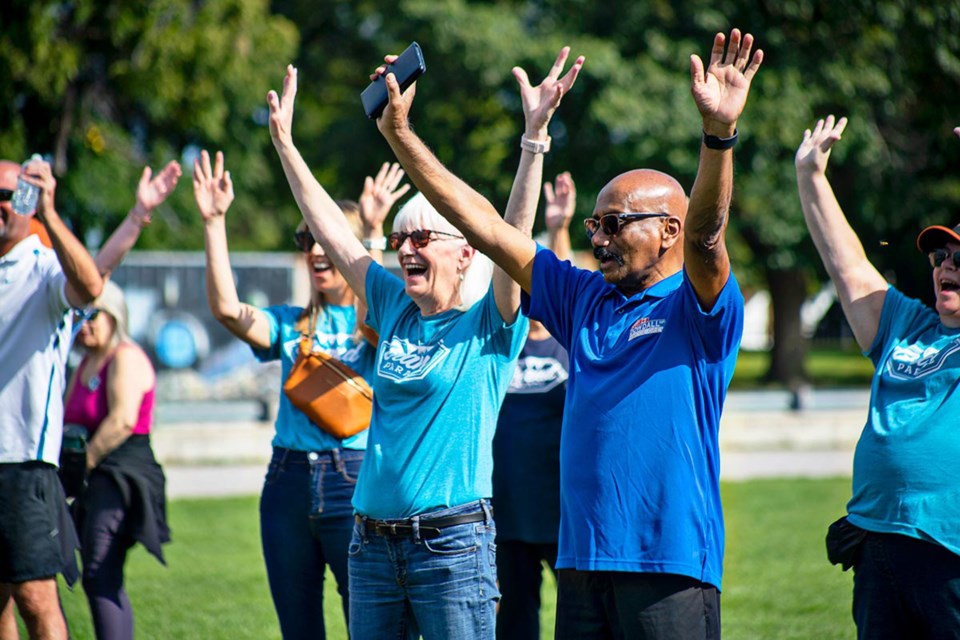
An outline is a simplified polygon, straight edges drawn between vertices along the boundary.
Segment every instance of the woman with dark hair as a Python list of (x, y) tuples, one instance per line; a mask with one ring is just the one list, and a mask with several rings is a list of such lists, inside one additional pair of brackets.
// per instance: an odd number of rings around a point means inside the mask
[[(346, 618), (348, 614), (347, 552), (353, 525), (351, 501), (367, 442), (367, 429), (342, 441), (318, 427), (281, 392), (271, 461), (268, 468), (260, 501), (261, 537), (269, 584), (284, 639), (324, 638), (323, 591), (325, 568), (330, 568), (336, 580)], [(335, 266), (302, 222), (294, 236), (310, 277), (311, 298), (306, 306), (280, 305), (262, 308), (240, 302), (229, 261), (225, 215), (234, 197), (232, 181), (219, 151), (212, 166), (206, 150), (194, 166), (194, 195), (205, 226), (208, 303), (217, 320), (252, 348), (258, 361), (280, 360), (283, 380), (287, 378), (296, 359), (301, 336), (313, 322), (313, 348), (332, 355), (367, 378), (373, 365), (374, 349), (359, 335), (363, 311), (358, 312), (359, 301)], [(365, 206), (363, 216), (357, 203), (341, 202), (338, 207), (350, 222), (350, 231), (356, 238), (382, 239), (382, 222), (394, 202), (408, 187), (397, 187), (404, 173), (396, 165), (382, 168), (376, 179), (367, 180), (361, 200)]]

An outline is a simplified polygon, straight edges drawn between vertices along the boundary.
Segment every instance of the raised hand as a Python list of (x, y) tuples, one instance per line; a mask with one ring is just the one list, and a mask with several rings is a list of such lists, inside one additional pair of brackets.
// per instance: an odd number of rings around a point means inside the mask
[(554, 230), (568, 227), (575, 211), (576, 188), (570, 172), (563, 172), (557, 176), (553, 185), (548, 181), (544, 182), (543, 188), (545, 201), (545, 222), (548, 230)]
[(847, 123), (847, 117), (842, 117), (837, 122), (832, 114), (825, 119), (818, 120), (813, 130), (807, 129), (804, 133), (803, 139), (796, 154), (795, 163), (798, 173), (802, 172), (811, 174), (824, 172), (827, 165), (832, 147), (841, 137)]
[(224, 170), (224, 157), (221, 151), (216, 152), (215, 162), (212, 168), (208, 151), (202, 150), (200, 159), (194, 161), (193, 183), (195, 199), (199, 210), (205, 222), (223, 217), (234, 199), (234, 192), (230, 172)]
[(365, 178), (363, 191), (359, 199), (359, 205), (361, 221), (366, 229), (382, 229), (383, 224), (391, 208), (398, 199), (410, 190), (410, 184), (399, 185), (405, 173), (398, 163), (390, 163), (384, 162), (374, 179), (369, 176)]
[[(762, 62), (763, 54), (759, 49), (751, 56), (753, 36), (747, 33), (742, 39), (739, 29), (732, 29), (728, 45), (725, 51), (725, 35), (719, 32), (715, 37), (709, 65), (704, 73), (703, 61), (695, 54), (690, 56), (692, 85), (691, 90), (699, 111), (703, 117), (705, 131), (713, 124), (717, 125), (719, 134), (726, 133), (725, 129), (731, 131), (745, 106), (751, 82)], [(715, 132), (707, 131), (709, 135)]]
[(546, 137), (548, 123), (564, 96), (573, 86), (585, 61), (585, 56), (579, 56), (572, 66), (561, 79), (560, 75), (571, 50), (566, 46), (561, 49), (556, 60), (544, 80), (537, 86), (531, 86), (527, 73), (521, 67), (514, 67), (511, 71), (519, 84), (526, 124), (526, 134), (533, 139), (542, 139)]
[(51, 165), (43, 160), (31, 160), (24, 169), (20, 177), (29, 184), (41, 188), (36, 207), (36, 216), (42, 221), (48, 212), (55, 212), (54, 200), (57, 181), (53, 175)]
[(138, 225), (142, 227), (148, 225), (151, 221), (150, 217), (152, 210), (164, 202), (176, 186), (182, 173), (180, 164), (172, 159), (163, 169), (154, 176), (149, 166), (144, 167), (138, 186), (136, 194), (136, 203), (131, 213)]
[(274, 90), (268, 91), (267, 98), (270, 113), (269, 122), (271, 137), (275, 144), (292, 144), (292, 129), (294, 106), (298, 82), (297, 69), (292, 65), (288, 65), (283, 83), (282, 94), (279, 98)]
[[(408, 127), (409, 113), (416, 91), (416, 82), (412, 83), (401, 95), (399, 84), (394, 74), (389, 72), (385, 78), (389, 103), (377, 120), (378, 129), (384, 134), (389, 130), (400, 130)], [(394, 62), (399, 57), (396, 55), (388, 55), (384, 57), (385, 64), (378, 67), (370, 77), (371, 81), (386, 73), (386, 67)]]

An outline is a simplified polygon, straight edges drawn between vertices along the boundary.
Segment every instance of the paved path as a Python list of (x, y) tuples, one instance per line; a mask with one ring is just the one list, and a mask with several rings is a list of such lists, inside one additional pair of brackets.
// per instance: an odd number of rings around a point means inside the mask
[[(853, 451), (865, 419), (867, 396), (865, 391), (847, 392), (817, 392), (805, 400), (811, 408), (798, 411), (788, 410), (789, 394), (774, 392), (743, 392), (730, 395), (720, 429), (721, 478), (732, 481), (766, 477), (821, 477), (850, 475)], [(168, 495), (172, 498), (259, 494), (271, 449), (272, 425), (254, 419), (238, 407), (224, 404), (220, 411), (210, 409), (210, 405), (194, 407), (177, 406), (179, 419), (170, 419), (174, 411), (160, 409), (159, 425), (152, 438), (158, 459), (164, 464), (168, 482)]]

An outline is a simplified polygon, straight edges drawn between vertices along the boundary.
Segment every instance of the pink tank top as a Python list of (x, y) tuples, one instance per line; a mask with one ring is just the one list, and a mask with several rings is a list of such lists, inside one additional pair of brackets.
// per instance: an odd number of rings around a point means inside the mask
[[(83, 359), (78, 367), (76, 382), (64, 406), (64, 423), (78, 424), (86, 427), (91, 434), (97, 429), (108, 413), (108, 408), (106, 384), (108, 376), (108, 368), (115, 356), (110, 356), (95, 377), (90, 380), (99, 380), (92, 389), (81, 382), (81, 376), (87, 364), (87, 357)], [(149, 434), (152, 424), (152, 419), (155, 397), (155, 384), (144, 394), (139, 411), (137, 422), (131, 434), (138, 435)]]

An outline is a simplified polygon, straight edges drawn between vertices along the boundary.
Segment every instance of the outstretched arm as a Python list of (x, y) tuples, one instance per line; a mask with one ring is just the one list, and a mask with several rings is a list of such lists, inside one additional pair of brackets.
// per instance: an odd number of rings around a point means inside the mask
[(95, 258), (96, 265), (104, 278), (109, 277), (136, 243), (143, 228), (150, 224), (152, 211), (166, 200), (175, 187), (182, 173), (180, 166), (176, 161), (172, 160), (154, 177), (149, 166), (144, 167), (136, 193), (136, 202), (125, 218), (100, 249)]
[(303, 216), (314, 237), (344, 276), (357, 297), (365, 304), (365, 278), (372, 259), (350, 228), (343, 212), (315, 178), (293, 142), (292, 129), (295, 96), (297, 91), (297, 71), (292, 65), (288, 65), (281, 96), (271, 90), (267, 97), (270, 113), (270, 127), (271, 137), (292, 192)]
[(746, 103), (751, 82), (762, 61), (762, 50), (757, 50), (751, 58), (753, 35), (747, 34), (741, 38), (739, 29), (732, 29), (727, 47), (724, 34), (718, 33), (715, 37), (709, 65), (705, 72), (702, 60), (695, 54), (691, 56), (692, 93), (702, 117), (703, 134), (697, 175), (691, 194), (684, 230), (684, 258), (685, 268), (702, 307), (707, 310), (712, 308), (729, 277), (730, 264), (725, 242), (725, 236), (733, 188), (733, 144), (723, 149), (710, 148), (718, 142), (731, 139), (737, 131), (737, 121)]
[(265, 349), (271, 347), (269, 321), (260, 309), (240, 302), (230, 263), (225, 225), (225, 215), (234, 198), (234, 192), (230, 172), (225, 170), (223, 153), (218, 150), (212, 167), (208, 152), (203, 150), (199, 159), (194, 161), (193, 182), (195, 200), (204, 224), (204, 232), (206, 263), (206, 284), (208, 304), (214, 317), (233, 334), (254, 348)]
[(565, 172), (558, 175), (554, 184), (546, 181), (543, 186), (546, 204), (545, 209), (545, 221), (548, 233), (548, 245), (560, 260), (570, 260), (572, 253), (569, 226), (575, 211), (576, 188), (570, 172)]
[(384, 162), (375, 178), (369, 176), (365, 178), (363, 190), (359, 199), (359, 213), (363, 229), (364, 243), (375, 263), (382, 264), (386, 239), (384, 235), (383, 226), (389, 212), (398, 199), (408, 192), (410, 188), (409, 184), (400, 185), (404, 172), (398, 163)]
[[(409, 126), (408, 115), (415, 92), (415, 84), (402, 95), (393, 73), (386, 76), (389, 104), (376, 123), (413, 183), (441, 213), (462, 232), (471, 245), (485, 254), (514, 281), (529, 292), (536, 245), (527, 232), (516, 228), (501, 218), (490, 202), (445, 168)], [(565, 49), (558, 58), (561, 66), (554, 65), (544, 82), (536, 88), (530, 88), (522, 69), (514, 72), (521, 87), (521, 97), (527, 92), (524, 108), (530, 135), (545, 136), (547, 123), (563, 95), (573, 85), (583, 61), (581, 56), (563, 78), (558, 78), (569, 50)], [(530, 188), (537, 194), (542, 173), (542, 158), (533, 158), (532, 152), (524, 151), (512, 194), (518, 219), (526, 216), (532, 202), (535, 213), (537, 195), (529, 195)], [(519, 297), (512, 298), (505, 300), (498, 299), (498, 308), (505, 320), (514, 319), (519, 305)], [(524, 178), (532, 168), (538, 175), (535, 181)], [(531, 121), (534, 111), (540, 114), (540, 119)], [(386, 60), (389, 64), (396, 57), (388, 56)], [(383, 73), (382, 66), (376, 73)]]
[[(550, 143), (548, 125), (563, 96), (573, 85), (585, 59), (581, 55), (565, 76), (560, 78), (569, 54), (569, 47), (563, 47), (543, 82), (535, 87), (531, 85), (525, 71), (519, 67), (513, 68), (512, 72), (519, 85), (525, 120), (521, 157), (504, 216), (504, 221), (528, 237), (531, 235), (538, 205), (543, 173), (543, 153), (534, 151), (529, 143)], [(508, 321), (515, 319), (520, 303), (520, 287), (510, 274), (498, 266), (493, 273), (493, 286), (501, 316)]]
[(819, 120), (813, 130), (807, 129), (795, 158), (799, 195), (806, 224), (827, 271), (836, 286), (843, 310), (861, 349), (866, 350), (871, 346), (876, 335), (887, 289), (887, 282), (869, 261), (859, 239), (847, 221), (825, 174), (832, 146), (840, 139), (847, 122), (845, 117), (835, 123), (832, 114), (824, 120)]
[(84, 307), (101, 294), (103, 280), (93, 259), (82, 244), (65, 225), (55, 208), (55, 196), (56, 182), (50, 164), (41, 160), (36, 160), (29, 163), (24, 169), (21, 178), (40, 189), (36, 212), (37, 217), (45, 226), (66, 279), (65, 293), (68, 303), (72, 306), (78, 308)]

